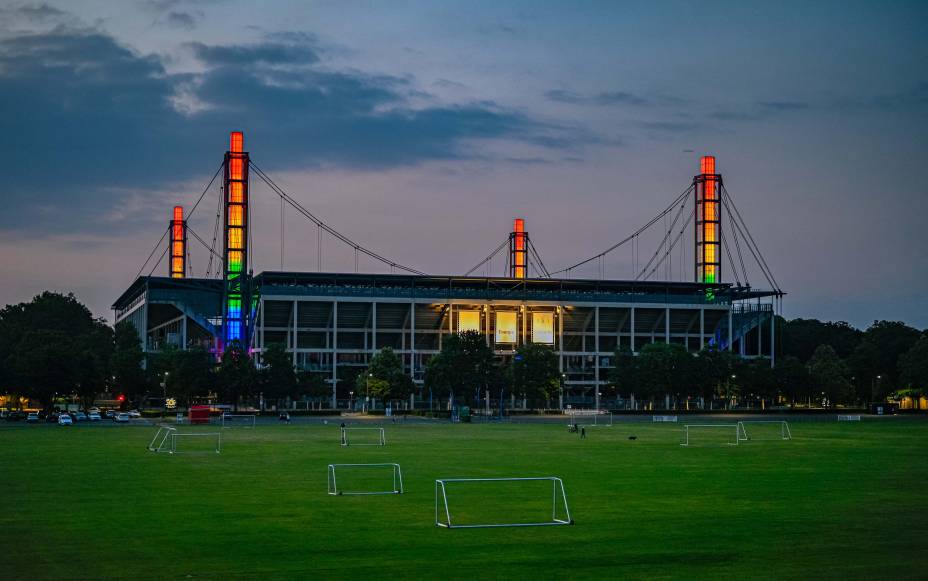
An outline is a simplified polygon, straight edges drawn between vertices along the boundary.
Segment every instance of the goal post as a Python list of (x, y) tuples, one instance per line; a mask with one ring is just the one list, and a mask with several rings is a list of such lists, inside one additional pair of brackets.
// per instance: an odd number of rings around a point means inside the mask
[[(209, 453), (214, 452), (218, 454), (221, 453), (221, 432), (202, 432), (180, 433), (173, 431), (170, 436), (170, 446), (169, 453), (174, 454), (184, 453), (188, 454), (193, 453)], [(178, 450), (178, 441), (184, 442), (185, 437), (189, 441), (200, 439), (204, 440), (208, 443), (207, 447), (194, 450), (182, 448)]]
[[(376, 495), (403, 494), (404, 490), (401, 466), (395, 463), (371, 463), (369, 464), (328, 464), (327, 482), (329, 495)], [(337, 471), (355, 473), (359, 471), (371, 470), (377, 472), (385, 472), (388, 468), (392, 474), (392, 487), (387, 490), (380, 489), (370, 490), (350, 490), (339, 487)]]
[(861, 416), (859, 415), (838, 415), (837, 417), (838, 421), (857, 421), (857, 422), (861, 421)]
[[(781, 420), (744, 420), (738, 422), (737, 427), (738, 441), (779, 440), (791, 440), (791, 432), (787, 421)], [(749, 426), (759, 428), (751, 430), (751, 435), (749, 435), (747, 429)]]
[(385, 431), (383, 427), (350, 427), (346, 426), (340, 428), (340, 444), (343, 446), (385, 446)]
[[(575, 524), (570, 515), (564, 485), (560, 477), (528, 477), (520, 478), (471, 478), (437, 479), (435, 483), (435, 526), (445, 528), (479, 528), (557, 526)], [(517, 487), (527, 483), (532, 483), (541, 487), (534, 491), (538, 494), (533, 507), (525, 512), (533, 513), (527, 518), (518, 520), (514, 518), (485, 519), (475, 518), (470, 520), (452, 516), (453, 501), (449, 501), (449, 490), (458, 487), (471, 487), (486, 484), (501, 486), (505, 488)], [(509, 503), (513, 503), (513, 496), (496, 494), (494, 498), (505, 498)], [(550, 494), (550, 508), (545, 507), (548, 501), (541, 498)], [(547, 514), (550, 509), (550, 518), (533, 518)], [(545, 491), (548, 482), (550, 482), (550, 492)], [(484, 495), (481, 499), (488, 500), (492, 496)], [(522, 506), (515, 506), (516, 513)]]
[(157, 431), (147, 448), (148, 451), (155, 452), (166, 452), (170, 450), (170, 442), (172, 433), (176, 432), (176, 428), (162, 425), (158, 427)]
[(247, 428), (254, 428), (256, 424), (256, 414), (232, 414), (224, 413), (221, 417), (221, 424), (222, 428), (234, 428), (238, 427)]
[[(737, 446), (739, 442), (739, 428), (738, 424), (687, 424), (683, 426), (683, 441), (680, 446)], [(695, 433), (712, 433), (711, 439), (707, 442), (704, 440), (695, 438), (691, 435), (691, 431)], [(726, 438), (720, 441), (721, 435)]]

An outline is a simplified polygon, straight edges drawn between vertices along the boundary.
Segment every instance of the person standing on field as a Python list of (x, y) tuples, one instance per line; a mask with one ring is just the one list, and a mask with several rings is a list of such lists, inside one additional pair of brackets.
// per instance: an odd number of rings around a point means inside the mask
[(582, 439), (586, 439), (586, 434), (585, 427), (581, 427), (580, 432), (580, 438)]

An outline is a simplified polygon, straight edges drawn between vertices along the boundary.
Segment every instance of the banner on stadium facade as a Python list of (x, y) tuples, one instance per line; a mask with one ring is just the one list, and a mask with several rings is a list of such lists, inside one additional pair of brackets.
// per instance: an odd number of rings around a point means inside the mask
[(509, 311), (496, 311), (495, 343), (508, 343), (513, 344), (517, 343), (518, 332), (517, 327), (517, 313)]
[(458, 332), (462, 333), (470, 331), (481, 332), (480, 317), (480, 311), (474, 310), (460, 310), (458, 313)]
[(532, 312), (532, 342), (535, 343), (554, 345), (554, 312)]

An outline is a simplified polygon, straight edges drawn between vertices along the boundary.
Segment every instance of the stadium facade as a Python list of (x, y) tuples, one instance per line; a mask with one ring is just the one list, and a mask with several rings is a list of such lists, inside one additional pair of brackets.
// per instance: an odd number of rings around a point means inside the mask
[(248, 272), (249, 156), (241, 132), (233, 132), (223, 166), (224, 221), (222, 279), (187, 277), (187, 228), (181, 207), (174, 208), (169, 225), (170, 260), (167, 277), (141, 276), (113, 303), (116, 322), (131, 321), (138, 330), (145, 351), (152, 354), (169, 345), (182, 349), (201, 347), (217, 352), (234, 341), (246, 346), (260, 364), (263, 351), (274, 342), (283, 345), (292, 356), (295, 368), (323, 374), (332, 387), (332, 406), (346, 397), (376, 351), (389, 346), (402, 357), (406, 371), (420, 387), (428, 359), (438, 353), (448, 335), (468, 331), (479, 332), (502, 361), (512, 357), (519, 347), (532, 343), (548, 345), (557, 354), (567, 402), (598, 405), (616, 349), (629, 348), (634, 354), (650, 343), (676, 343), (695, 353), (708, 346), (753, 358), (767, 358), (773, 366), (776, 352), (775, 299), (783, 293), (720, 282), (721, 261), (722, 176), (715, 172), (715, 158), (705, 157), (691, 187), (694, 195), (694, 283), (528, 277), (532, 246), (522, 219), (516, 219), (508, 244), (508, 277), (431, 276), (403, 267), (409, 274), (265, 272), (252, 276)]

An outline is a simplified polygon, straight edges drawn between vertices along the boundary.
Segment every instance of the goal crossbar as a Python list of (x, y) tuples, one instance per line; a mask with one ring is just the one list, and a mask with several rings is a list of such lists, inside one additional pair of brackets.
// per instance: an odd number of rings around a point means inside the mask
[[(385, 446), (385, 431), (383, 427), (346, 427), (340, 427), (340, 444), (343, 446), (349, 446), (353, 445), (358, 446)], [(351, 442), (349, 432), (352, 431), (378, 431), (378, 437), (376, 442)]]
[[(195, 438), (199, 437), (208, 438), (215, 438), (215, 447), (214, 452), (218, 454), (221, 453), (221, 432), (186, 433), (179, 433), (175, 431), (170, 436), (171, 443), (169, 452), (170, 454), (187, 453), (198, 453), (189, 451), (177, 451), (177, 438)], [(199, 451), (199, 453), (209, 453), (205, 450), (203, 451)]]
[(733, 441), (717, 445), (723, 445), (734, 446), (738, 445), (739, 440), (738, 433), (738, 424), (687, 424), (683, 426), (684, 430), (684, 441), (679, 445), (684, 446), (690, 446), (689, 432), (691, 428), (709, 428), (733, 430), (735, 431), (735, 437)]
[[(570, 514), (563, 482), (559, 477), (507, 477), (503, 478), (467, 478), (435, 479), (435, 525), (444, 528), (490, 528), (513, 527), (558, 526), (574, 524)], [(453, 524), (447, 496), (447, 484), (454, 483), (499, 482), (524, 482), (527, 481), (548, 481), (552, 483), (552, 517), (550, 521), (546, 521), (522, 523), (488, 523), (466, 524)], [(563, 504), (564, 516), (560, 516), (558, 512), (558, 497)]]
[[(395, 463), (350, 463), (348, 464), (329, 464), (328, 469), (327, 482), (329, 495), (376, 495), (403, 494), (404, 492), (402, 473), (400, 465)], [(336, 470), (340, 468), (392, 468), (392, 490), (365, 491), (352, 491), (340, 490), (338, 486)]]
[(783, 420), (744, 420), (738, 422), (737, 434), (739, 441), (743, 441), (763, 439), (771, 440), (776, 438), (754, 438), (747, 435), (746, 424), (757, 425), (765, 424), (770, 425), (779, 425), (780, 429), (780, 440), (791, 440), (791, 433), (787, 421)]

